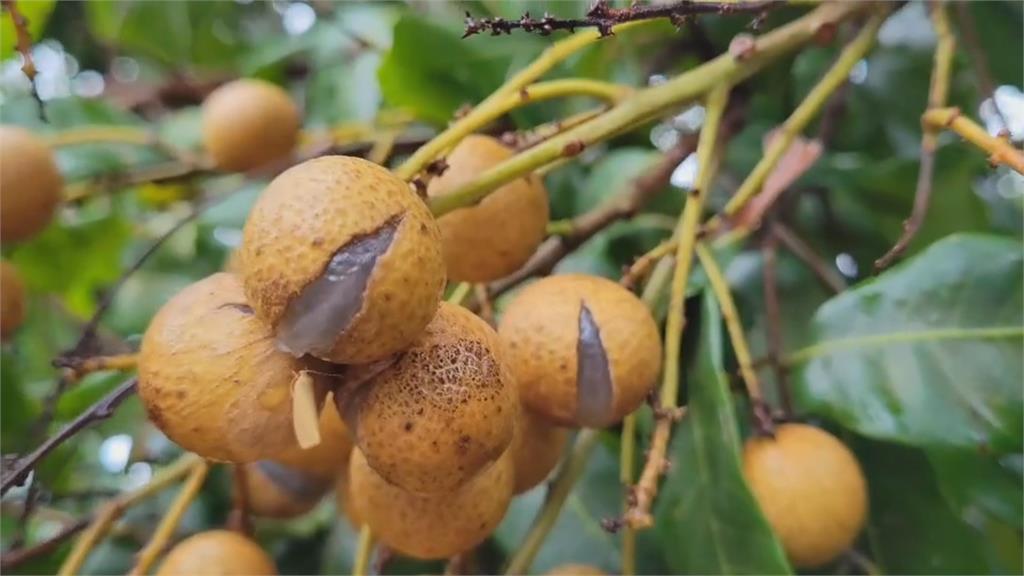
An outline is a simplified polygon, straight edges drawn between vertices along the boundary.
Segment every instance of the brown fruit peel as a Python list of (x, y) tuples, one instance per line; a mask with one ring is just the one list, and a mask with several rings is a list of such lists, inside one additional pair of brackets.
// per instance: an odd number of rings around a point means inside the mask
[(614, 401), (614, 390), (608, 357), (601, 339), (600, 331), (592, 314), (585, 303), (581, 303), (579, 318), (579, 334), (577, 344), (577, 384), (575, 421), (579, 424), (588, 427), (600, 427), (608, 424), (613, 417)]
[(368, 234), (357, 236), (336, 251), (319, 277), (303, 288), (299, 295), (290, 302), (276, 330), (278, 345), (281, 349), (297, 357), (308, 354), (324, 357), (329, 356), (338, 338), (348, 330), (363, 307), (367, 287), (378, 261), (391, 247), (404, 214), (399, 214)]
[(314, 378), (309, 371), (301, 371), (292, 383), (292, 397), (293, 427), (297, 442), (302, 449), (307, 449), (317, 446), (321, 441), (319, 425), (319, 412), (316, 399)]
[(263, 460), (255, 463), (255, 467), (262, 474), (283, 491), (300, 501), (318, 500), (330, 488), (328, 483), (277, 462), (269, 460)]

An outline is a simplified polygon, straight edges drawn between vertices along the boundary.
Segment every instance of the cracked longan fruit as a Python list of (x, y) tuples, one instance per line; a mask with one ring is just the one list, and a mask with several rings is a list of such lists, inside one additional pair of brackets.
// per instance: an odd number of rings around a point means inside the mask
[(599, 568), (590, 565), (580, 564), (564, 564), (551, 569), (545, 574), (548, 576), (606, 576), (607, 573)]
[(22, 128), (13, 126), (0, 126), (0, 207), (0, 242), (7, 243), (25, 240), (39, 233), (50, 223), (61, 200), (63, 179), (59, 171), (53, 151), (41, 138)]
[(536, 486), (545, 480), (556, 467), (568, 442), (569, 430), (550, 423), (526, 408), (521, 408), (512, 449), (515, 466), (515, 494), (520, 494)]
[[(476, 205), (455, 210), (439, 218), (445, 260), (449, 277), (457, 281), (488, 282), (510, 274), (525, 264), (544, 238), (549, 217), (548, 194), (540, 178), (532, 174), (513, 181), (495, 190)], [(514, 152), (492, 137), (483, 135), (470, 135), (463, 139), (446, 158), (448, 169), (429, 183), (427, 191), (429, 198), (442, 196), (475, 179), (483, 172), (513, 156)]]
[(521, 400), (526, 407), (560, 425), (602, 427), (616, 422), (638, 407), (655, 384), (660, 368), (662, 352), (658, 327), (646, 306), (633, 294), (612, 281), (594, 276), (567, 274), (547, 277), (528, 285), (515, 296), (504, 313), (498, 331), (507, 348)]
[(407, 490), (420, 493), (449, 492), (465, 482), (507, 450), (513, 438), (517, 408), (514, 385), (496, 333), (488, 324), (464, 308), (443, 302), (436, 315), (419, 339), (389, 366), (380, 371), (346, 398), (338, 397), (340, 409), (352, 427), (357, 444), (373, 468), (390, 482)]
[(0, 260), (0, 339), (5, 340), (11, 337), (24, 321), (25, 311), (25, 288), (17, 268), (8, 262)]
[(236, 532), (225, 530), (212, 530), (196, 534), (180, 542), (169, 551), (156, 573), (157, 576), (176, 576), (195, 575), (250, 576), (277, 575), (277, 569), (273, 560), (259, 545), (250, 539)]
[(343, 423), (333, 403), (326, 403), (320, 415), (320, 427), (321, 443), (311, 448), (289, 450), (271, 459), (246, 464), (247, 493), (250, 510), (254, 515), (281, 518), (287, 518), (300, 515), (311, 510), (330, 489), (334, 481), (347, 467), (353, 444)]
[(239, 79), (220, 86), (205, 99), (202, 106), (202, 135), (204, 147), (218, 168), (228, 171), (245, 171), (287, 156), (295, 146), (298, 140), (301, 123), (299, 110), (285, 90), (274, 84), (259, 79)]
[(454, 491), (432, 494), (416, 494), (391, 484), (372, 469), (361, 451), (356, 449), (350, 462), (351, 502), (355, 506), (358, 517), (364, 520), (381, 542), (405, 555), (422, 559), (437, 559), (446, 558), (473, 548), (487, 538), (502, 520), (511, 499), (514, 480), (514, 462), (509, 451)]
[[(153, 318), (144, 336), (140, 352), (138, 389), (151, 420), (175, 443), (208, 459), (241, 463), (271, 458), (299, 447), (293, 428), (291, 386), (305, 364), (276, 348), (272, 333), (247, 304), (240, 281), (233, 274), (217, 273), (187, 287), (167, 302)], [(327, 389), (318, 383), (316, 401), (322, 404)]]
[(745, 477), (767, 520), (779, 538), (791, 562), (799, 568), (815, 568), (826, 564), (851, 546), (865, 523), (868, 504), (866, 482), (857, 460), (848, 448), (834, 436), (818, 428), (803, 424), (783, 424), (776, 429), (774, 438), (758, 437), (749, 439), (744, 446), (743, 457)]
[(246, 294), (260, 317), (274, 328), (280, 346), (296, 355), (308, 354), (337, 363), (358, 364), (380, 360), (406, 348), (419, 336), (436, 312), (446, 282), (438, 228), (426, 205), (398, 178), (374, 163), (353, 157), (326, 156), (301, 163), (275, 178), (257, 201), (245, 225), (241, 250)]

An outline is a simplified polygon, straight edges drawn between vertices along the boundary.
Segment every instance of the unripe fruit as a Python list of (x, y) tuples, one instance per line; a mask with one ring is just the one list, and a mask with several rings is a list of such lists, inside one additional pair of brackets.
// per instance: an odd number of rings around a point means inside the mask
[(273, 560), (258, 544), (238, 533), (225, 530), (213, 530), (193, 535), (173, 547), (167, 555), (156, 573), (157, 576), (178, 576), (204, 574), (214, 574), (228, 576), (246, 576), (277, 575), (277, 570)]
[(241, 79), (224, 84), (212, 92), (205, 100), (202, 107), (202, 133), (204, 146), (218, 168), (229, 171), (243, 171), (258, 167), (288, 155), (297, 143), (301, 121), (300, 114), (287, 92), (276, 85), (257, 79)]
[[(448, 276), (453, 280), (479, 282), (491, 281), (512, 273), (526, 262), (544, 238), (549, 217), (548, 194), (539, 177), (528, 175), (500, 187), (474, 206), (458, 209), (439, 218)], [(483, 172), (513, 156), (514, 152), (492, 137), (483, 135), (470, 135), (461, 141), (446, 158), (448, 167), (443, 174), (430, 182), (427, 193), (431, 197), (442, 196), (475, 179)]]
[[(277, 350), (270, 329), (257, 318), (246, 302), (240, 281), (233, 274), (218, 273), (187, 287), (166, 303), (151, 321), (143, 339), (139, 364), (139, 392), (151, 419), (167, 436), (184, 448), (209, 459), (236, 462), (248, 462), (273, 457), (298, 447), (292, 424), (291, 384), (305, 366), (290, 355)], [(322, 402), (325, 392), (318, 392), (318, 401)]]
[(612, 281), (600, 277), (581, 275), (560, 275), (544, 278), (524, 288), (512, 301), (502, 317), (499, 332), (507, 347), (521, 399), (526, 407), (561, 425), (600, 427), (616, 422), (637, 408), (654, 385), (659, 373), (662, 353), (658, 327), (646, 306), (633, 294)]
[(774, 438), (752, 438), (746, 442), (743, 455), (745, 477), (768, 521), (778, 536), (792, 563), (801, 568), (819, 567), (835, 558), (852, 544), (864, 525), (867, 511), (867, 495), (865, 479), (855, 457), (845, 445), (832, 435), (820, 429), (805, 424), (785, 424), (776, 429)]
[(409, 346), (434, 316), (446, 281), (438, 228), (425, 204), (400, 180), (380, 166), (358, 158), (331, 156), (307, 161), (286, 171), (272, 181), (255, 205), (244, 228), (242, 259), (246, 296), (261, 318), (274, 327), (280, 346), (298, 355), (306, 353), (338, 363), (367, 363), (385, 358)]
[(307, 449), (298, 448), (284, 452), (271, 460), (263, 460), (245, 465), (249, 509), (254, 515), (281, 518), (293, 517), (307, 512), (315, 506), (329, 489), (334, 481), (348, 466), (348, 461), (353, 445), (333, 403), (328, 403), (323, 408), (320, 419), (321, 442), (317, 446)]
[(607, 573), (596, 567), (583, 564), (564, 564), (551, 569), (545, 574), (548, 576), (606, 576)]
[(557, 465), (564, 451), (569, 435), (569, 430), (552, 424), (525, 408), (521, 408), (512, 449), (515, 465), (515, 494), (520, 494), (536, 486), (545, 480)]
[(453, 492), (424, 495), (409, 492), (391, 484), (371, 469), (361, 451), (355, 450), (350, 464), (351, 500), (359, 517), (369, 525), (372, 531), (383, 543), (405, 555), (423, 559), (435, 559), (446, 558), (473, 548), (487, 537), (502, 520), (512, 496), (514, 468), (510, 452), (505, 454), (466, 483)]
[(409, 491), (420, 493), (450, 492), (467, 481), (506, 451), (512, 441), (517, 408), (514, 385), (496, 333), (484, 321), (460, 306), (444, 302), (420, 338), (393, 363), (341, 401), (341, 410), (353, 427), (357, 443), (374, 470), (390, 482)]
[(0, 339), (5, 340), (11, 337), (24, 320), (25, 310), (25, 289), (18, 270), (11, 264), (5, 261), (0, 261)]
[(6, 243), (24, 240), (38, 233), (49, 224), (61, 199), (63, 183), (52, 149), (41, 139), (23, 128), (12, 126), (0, 126), (0, 226), (0, 242)]

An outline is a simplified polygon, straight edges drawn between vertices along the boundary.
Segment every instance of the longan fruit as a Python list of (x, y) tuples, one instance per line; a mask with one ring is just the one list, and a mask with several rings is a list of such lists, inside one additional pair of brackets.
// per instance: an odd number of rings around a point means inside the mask
[(745, 477), (767, 520), (778, 536), (791, 562), (799, 568), (815, 568), (825, 564), (850, 547), (863, 527), (867, 513), (867, 492), (865, 479), (856, 458), (844, 444), (826, 431), (804, 424), (783, 424), (776, 429), (774, 438), (754, 437), (746, 442), (743, 453)]
[(180, 542), (169, 551), (156, 573), (157, 576), (190, 576), (199, 575), (246, 576), (277, 575), (277, 569), (273, 560), (258, 544), (239, 533), (225, 530), (212, 530), (196, 534)]
[(380, 166), (358, 158), (328, 155), (299, 164), (276, 177), (257, 201), (245, 225), (241, 250), (246, 295), (261, 319), (273, 326), (280, 346), (299, 356), (306, 353), (337, 363), (358, 364), (380, 360), (406, 348), (418, 337), (435, 313), (446, 282), (438, 228), (427, 207), (405, 183)]
[(367, 523), (375, 536), (388, 546), (405, 555), (422, 559), (435, 559), (446, 558), (470, 549), (482, 542), (500, 523), (507, 509), (512, 496), (514, 469), (511, 453), (507, 452), (455, 491), (425, 495), (409, 492), (390, 483), (372, 469), (361, 451), (356, 449), (350, 462), (351, 502), (355, 508), (356, 516)]
[(11, 337), (24, 321), (25, 311), (25, 288), (17, 268), (8, 262), (0, 260), (0, 339), (5, 340)]
[(527, 286), (514, 297), (502, 317), (498, 332), (507, 347), (522, 402), (526, 407), (556, 423), (568, 426), (602, 427), (618, 421), (637, 408), (654, 385), (660, 370), (662, 351), (658, 327), (646, 306), (633, 294), (612, 281), (594, 276), (568, 274), (546, 277)]
[[(442, 216), (438, 221), (441, 230), (444, 255), (449, 277), (457, 281), (488, 282), (510, 274), (525, 264), (544, 238), (549, 217), (548, 194), (540, 178), (531, 174), (500, 187), (474, 206), (461, 208)], [(448, 169), (428, 184), (427, 193), (430, 197), (444, 196), (458, 187), (477, 178), (480, 174), (514, 155), (513, 151), (491, 136), (471, 135), (463, 139), (446, 158)]]
[(243, 171), (258, 167), (288, 155), (297, 144), (301, 122), (299, 110), (285, 90), (274, 84), (259, 79), (239, 79), (222, 85), (208, 95), (202, 106), (202, 135), (205, 148), (218, 168), (228, 171)]
[(536, 486), (545, 480), (556, 467), (563, 453), (569, 437), (569, 430), (550, 423), (526, 408), (521, 408), (512, 449), (515, 466), (515, 494), (520, 494)]
[(53, 151), (41, 138), (22, 128), (14, 126), (0, 126), (0, 199), (0, 242), (6, 243), (25, 240), (41, 231), (50, 223), (61, 200), (63, 179), (59, 171)]
[(288, 450), (272, 459), (245, 464), (249, 509), (254, 515), (281, 518), (293, 517), (307, 512), (315, 506), (329, 489), (336, 477), (346, 470), (353, 445), (346, 429), (333, 403), (326, 403), (321, 413), (320, 422), (321, 442), (313, 448)]
[(596, 567), (584, 564), (563, 564), (550, 570), (545, 574), (548, 576), (606, 576), (607, 573)]
[[(270, 329), (258, 319), (246, 302), (240, 281), (233, 274), (217, 273), (187, 287), (168, 301), (153, 318), (142, 340), (139, 364), (139, 392), (151, 420), (175, 443), (208, 459), (241, 463), (270, 458), (299, 447), (292, 424), (291, 385), (305, 364), (277, 349)], [(318, 401), (322, 403), (327, 389), (317, 385)]]
[(357, 444), (374, 470), (390, 482), (406, 490), (419, 493), (449, 492), (465, 482), (507, 450), (513, 438), (517, 407), (514, 385), (496, 333), (488, 324), (464, 308), (444, 302), (419, 339), (391, 364), (345, 398), (337, 396), (340, 409), (352, 427)]

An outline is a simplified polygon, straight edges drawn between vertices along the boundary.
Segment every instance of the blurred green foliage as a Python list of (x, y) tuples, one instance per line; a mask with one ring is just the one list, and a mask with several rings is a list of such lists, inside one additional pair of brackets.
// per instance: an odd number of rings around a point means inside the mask
[[(869, 478), (871, 525), (856, 546), (882, 570), (897, 573), (1021, 572), (1022, 456), (1021, 339), (985, 340), (978, 329), (1019, 330), (1024, 323), (1021, 290), (1022, 179), (1003, 168), (990, 170), (981, 154), (948, 135), (942, 136), (931, 208), (905, 264), (871, 279), (871, 262), (894, 243), (914, 198), (919, 140), (935, 41), (922, 6), (912, 1), (885, 27), (882, 39), (845, 90), (845, 111), (823, 157), (793, 188), (790, 224), (855, 287), (831, 299), (801, 262), (782, 250), (778, 269), (787, 353), (857, 337), (899, 340), (909, 330), (922, 335), (893, 346), (848, 346), (840, 354), (810, 355), (795, 377), (801, 417), (820, 419), (854, 445)], [(281, 83), (301, 102), (308, 129), (371, 122), (381, 111), (410, 113), (427, 127), (442, 128), (459, 108), (479, 101), (554, 40), (525, 34), (460, 40), (463, 12), (516, 18), (523, 12), (580, 15), (586, 3), (482, 0), (456, 3), (409, 3), (92, 1), (87, 3), (19, 2), (35, 39), (47, 120), (43, 122), (19, 72), (7, 17), (0, 28), (0, 120), (51, 133), (82, 125), (149, 126), (171, 145), (199, 151), (198, 99), (160, 97), (170, 87), (255, 75)], [(742, 480), (737, 453), (748, 414), (724, 378), (736, 368), (712, 298), (699, 296), (688, 336), (685, 383), (693, 414), (678, 427), (655, 529), (639, 534), (639, 569), (645, 573), (777, 573), (791, 571)], [(3, 350), (0, 401), (3, 454), (24, 452), (40, 441), (28, 433), (57, 377), (50, 361), (70, 346), (104, 292), (152, 242), (189, 212), (189, 198), (152, 201), (163, 192), (130, 187), (63, 208), (56, 224), (31, 241), (2, 249), (24, 276), (31, 294), (27, 323)], [(223, 200), (179, 232), (121, 287), (99, 331), (107, 352), (133, 349), (154, 312), (180, 288), (219, 269), (238, 240), (246, 214), (265, 182), (211, 175), (196, 182), (196, 192)], [(39, 470), (44, 505), (78, 516), (93, 511), (102, 498), (75, 493), (133, 487), (178, 450), (147, 424), (138, 401), (131, 399), (110, 419), (51, 455)], [(552, 76), (585, 76), (642, 86), (653, 76), (674, 74), (699, 64), (701, 47), (720, 53), (749, 20), (739, 16), (700, 18), (701, 35), (664, 24), (603, 40), (557, 67)], [(623, 493), (618, 474), (618, 434), (612, 429), (604, 438), (533, 567), (541, 571), (565, 562), (589, 562), (614, 573), (621, 562), (620, 540), (600, 529), (599, 520), (619, 514)], [(837, 46), (809, 48), (740, 86), (749, 99), (744, 129), (731, 140), (710, 201), (719, 208), (761, 156), (763, 135), (786, 117), (835, 58)], [(670, 120), (637, 127), (546, 176), (554, 219), (569, 218), (610, 199), (658, 160), (663, 135), (682, 122)], [(356, 535), (329, 502), (297, 522), (258, 522), (258, 537), (276, 557), (282, 574), (350, 571)], [(685, 192), (668, 186), (638, 219), (613, 225), (585, 244), (557, 268), (615, 277), (636, 256), (669, 236)], [(1022, 4), (1017, 2), (968, 3), (996, 84), (1022, 88)], [(169, 161), (166, 152), (135, 145), (89, 144), (63, 147), (57, 157), (67, 180), (74, 182)], [(761, 253), (754, 246), (722, 254), (756, 357), (766, 354)], [(171, 497), (169, 492), (130, 511), (127, 530), (104, 543), (90, 559), (86, 572), (124, 572)], [(542, 488), (515, 499), (503, 524), (475, 556), (481, 572), (494, 573), (518, 546), (543, 498)], [(221, 525), (229, 507), (229, 475), (216, 473), (182, 524), (182, 534)], [(121, 380), (119, 375), (99, 374), (76, 385), (57, 404), (55, 426), (74, 417)], [(970, 58), (961, 50), (956, 57), (950, 101), (976, 116), (984, 97)], [(585, 98), (532, 105), (511, 115), (501, 128), (523, 128), (587, 109)], [(66, 545), (18, 570), (51, 573), (69, 550)], [(131, 453), (120, 460), (100, 450), (117, 434), (131, 438)], [(391, 573), (438, 571), (442, 566), (396, 559), (387, 566)], [(28, 528), (29, 542), (54, 533), (54, 521), (37, 518)], [(1, 529), (5, 550), (13, 540), (17, 519), (4, 508)], [(105, 83), (101, 95), (88, 94), (86, 72), (99, 72)], [(785, 8), (762, 24), (769, 29), (800, 12)], [(860, 570), (841, 561), (827, 571)], [(765, 372), (772, 399), (776, 381)]]

